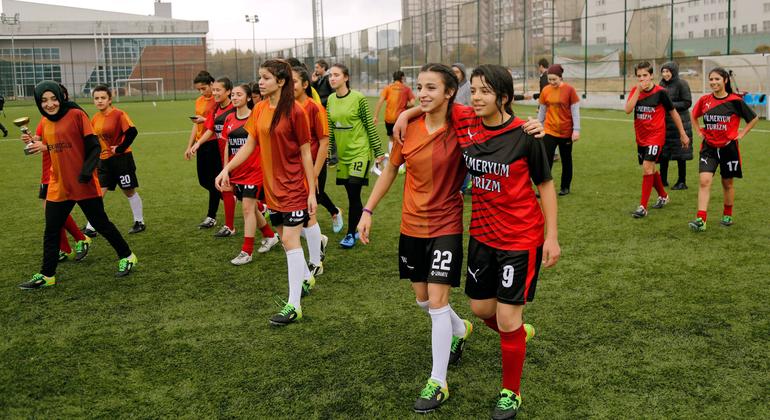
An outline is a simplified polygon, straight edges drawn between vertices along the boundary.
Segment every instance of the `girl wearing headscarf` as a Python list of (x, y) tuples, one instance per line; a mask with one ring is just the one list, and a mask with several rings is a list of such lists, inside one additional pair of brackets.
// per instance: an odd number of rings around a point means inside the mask
[(688, 111), (692, 103), (691, 91), (688, 83), (684, 80), (679, 78), (678, 71), (678, 65), (674, 62), (666, 62), (661, 69), (662, 79), (659, 83), (661, 87), (665, 88), (681, 120), (685, 130), (691, 141), (686, 147), (681, 144), (678, 131), (670, 115), (666, 114), (666, 139), (660, 159), (660, 173), (664, 186), (668, 186), (667, 178), (669, 161), (674, 159), (678, 164), (678, 178), (671, 190), (683, 190), (688, 188), (686, 184), (686, 161), (693, 159), (691, 119)]
[(88, 116), (76, 103), (67, 100), (59, 84), (52, 81), (42, 81), (35, 87), (34, 96), (36, 104), (43, 118), (41, 122), (41, 138), (44, 146), (48, 149), (51, 160), (50, 180), (46, 198), (43, 260), (40, 272), (33, 275), (30, 280), (19, 285), (21, 289), (27, 290), (51, 286), (56, 283), (55, 274), (58, 261), (60, 231), (75, 204), (79, 206), (96, 230), (104, 236), (115, 250), (119, 258), (117, 276), (127, 276), (138, 261), (124, 239), (104, 211), (101, 188), (95, 173), (101, 149), (98, 138), (94, 133)]

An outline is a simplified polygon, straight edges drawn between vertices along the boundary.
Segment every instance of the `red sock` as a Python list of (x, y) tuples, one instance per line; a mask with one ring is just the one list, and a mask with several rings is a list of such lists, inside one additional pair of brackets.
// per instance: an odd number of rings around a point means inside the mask
[(77, 224), (70, 214), (66, 220), (64, 225), (64, 229), (77, 241), (85, 240), (85, 236), (78, 227)]
[(653, 176), (654, 176), (654, 181), (653, 185), (657, 192), (659, 197), (667, 197), (667, 193), (663, 184), (660, 172), (655, 172)]
[(490, 328), (496, 332), (500, 333), (497, 323), (497, 319), (496, 315), (494, 315), (488, 319), (484, 319), (483, 322)]
[(65, 229), (61, 229), (60, 236), (60, 240), (59, 249), (64, 252), (69, 254), (73, 251), (72, 250), (69, 244), (66, 233)]
[(225, 216), (225, 225), (232, 230), (234, 230), (235, 197), (233, 191), (223, 191), (221, 194), (223, 199)]
[(510, 332), (500, 332), (500, 339), (502, 354), (503, 387), (512, 391), (520, 395), (520, 385), (523, 367), (526, 354), (526, 332), (522, 324), (517, 330)]
[(646, 209), (648, 205), (649, 199), (654, 182), (654, 175), (644, 175), (642, 185), (642, 192), (640, 204), (642, 206)]
[(700, 211), (700, 209), (697, 213), (696, 217), (699, 218), (700, 218), (705, 222), (707, 219), (707, 212), (705, 211)]
[(723, 214), (726, 216), (732, 216), (733, 212), (733, 205), (729, 205), (725, 204), (724, 207)]
[(250, 255), (252, 255), (253, 254), (255, 237), (244, 237), (244, 241), (243, 243), (242, 250)]
[(260, 228), (263, 237), (266, 238), (273, 238), (275, 235), (275, 233), (269, 224), (266, 223), (263, 227)]

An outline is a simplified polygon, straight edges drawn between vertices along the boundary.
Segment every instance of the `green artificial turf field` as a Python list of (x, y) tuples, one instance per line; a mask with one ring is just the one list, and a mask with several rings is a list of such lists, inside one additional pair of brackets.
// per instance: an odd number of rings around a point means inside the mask
[[(141, 132), (134, 147), (148, 231), (126, 237), (140, 261), (129, 278), (115, 279), (116, 255), (100, 236), (85, 261), (60, 264), (55, 287), (25, 293), (16, 287), (40, 268), (43, 216), (37, 191), (40, 174), (40, 156), (25, 157), (18, 139), (0, 139), (2, 222), (0, 241), (0, 418), (132, 417), (369, 418), (417, 418), (411, 407), (430, 373), (430, 319), (416, 305), (408, 282), (397, 279), (397, 252), (402, 176), (375, 213), (372, 244), (345, 251), (336, 246), (343, 234), (331, 234), (329, 213), (319, 210), (322, 231), (331, 237), (324, 273), (310, 297), (303, 300), (304, 319), (283, 329), (268, 326), (267, 318), (278, 310), (273, 299), (287, 295), (286, 260), (279, 247), (240, 268), (228, 263), (240, 250), (241, 235), (221, 240), (196, 227), (205, 214), (206, 195), (196, 182), (195, 163), (183, 160), (192, 102), (132, 103), (124, 105)], [(571, 195), (559, 198), (559, 228), (562, 258), (557, 267), (542, 271), (535, 301), (526, 308), (526, 321), (536, 326), (538, 334), (529, 344), (522, 385), (524, 404), (519, 418), (770, 418), (767, 396), (770, 388), (770, 152), (770, 124), (763, 122), (741, 143), (745, 178), (736, 182), (735, 226), (720, 228), (721, 188), (714, 184), (707, 232), (690, 233), (686, 222), (694, 217), (697, 193), (697, 161), (688, 162), (688, 191), (671, 191), (672, 203), (638, 221), (629, 216), (638, 204), (641, 180), (630, 117), (615, 111), (584, 110), (582, 138), (574, 148), (575, 174)], [(449, 369), (450, 400), (429, 418), (488, 418), (500, 387), (499, 337), (472, 316), (462, 289), (456, 289), (451, 301), (456, 311), (476, 325), (460, 366)], [(108, 214), (123, 233), (132, 223), (129, 205), (121, 193), (109, 193), (105, 199)], [(16, 138), (19, 132), (9, 122), (19, 116), (40, 117), (34, 106), (9, 106), (2, 121)], [(344, 189), (333, 184), (333, 171), (326, 186), (336, 204), (346, 209)], [(521, 115), (534, 115), (532, 108), (518, 107)], [(241, 229), (240, 206), (236, 211), (236, 229)], [(85, 220), (77, 208), (73, 213), (79, 224)]]

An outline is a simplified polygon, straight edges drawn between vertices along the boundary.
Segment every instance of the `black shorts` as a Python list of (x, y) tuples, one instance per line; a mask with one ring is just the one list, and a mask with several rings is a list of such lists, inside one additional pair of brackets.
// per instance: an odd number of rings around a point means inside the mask
[(138, 180), (135, 173), (136, 169), (132, 153), (128, 153), (114, 156), (108, 159), (99, 161), (98, 170), (98, 175), (100, 186), (113, 192), (118, 184), (121, 189), (131, 189), (139, 187)]
[(260, 185), (238, 184), (232, 184), (234, 193), (237, 199), (241, 200), (245, 198), (257, 199), (260, 195), (261, 189), (262, 189)]
[(650, 146), (638, 146), (637, 148), (639, 165), (643, 165), (643, 161), (651, 161), (657, 163), (662, 153), (663, 147), (662, 145), (652, 145)]
[(738, 142), (732, 141), (725, 146), (720, 148), (709, 146), (705, 141), (701, 144), (699, 167), (699, 173), (708, 172), (714, 174), (718, 166), (722, 179), (742, 178), (742, 165)]
[(499, 250), (482, 243), (471, 237), (469, 243), (465, 294), (472, 299), (488, 299), (497, 298), (498, 302), (515, 305), (522, 305), (534, 299), (537, 281), (542, 258), (542, 246), (528, 250), (518, 251)]
[(392, 137), (393, 135), (393, 129), (395, 125), (395, 123), (391, 123), (385, 122), (385, 126), (387, 135), (388, 137)]
[(301, 225), (306, 228), (309, 221), (309, 213), (306, 209), (290, 212), (278, 212), (268, 209), (271, 226), (279, 226), (292, 227)]
[(47, 196), (48, 186), (48, 184), (45, 184), (41, 183), (39, 188), (38, 197), (40, 199), (45, 200)]
[(463, 251), (462, 242), (462, 234), (445, 235), (433, 238), (420, 238), (408, 236), (402, 233), (399, 240), (399, 268), (400, 278), (418, 282), (446, 284), (456, 288), (460, 285), (462, 270)]

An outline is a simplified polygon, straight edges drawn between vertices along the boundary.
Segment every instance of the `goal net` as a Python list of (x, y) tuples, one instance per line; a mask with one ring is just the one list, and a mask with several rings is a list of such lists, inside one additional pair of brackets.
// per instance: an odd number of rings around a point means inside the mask
[(164, 82), (163, 78), (135, 78), (131, 79), (115, 79), (115, 97), (119, 100), (120, 96), (153, 95), (162, 99), (164, 99), (165, 92), (164, 87)]

